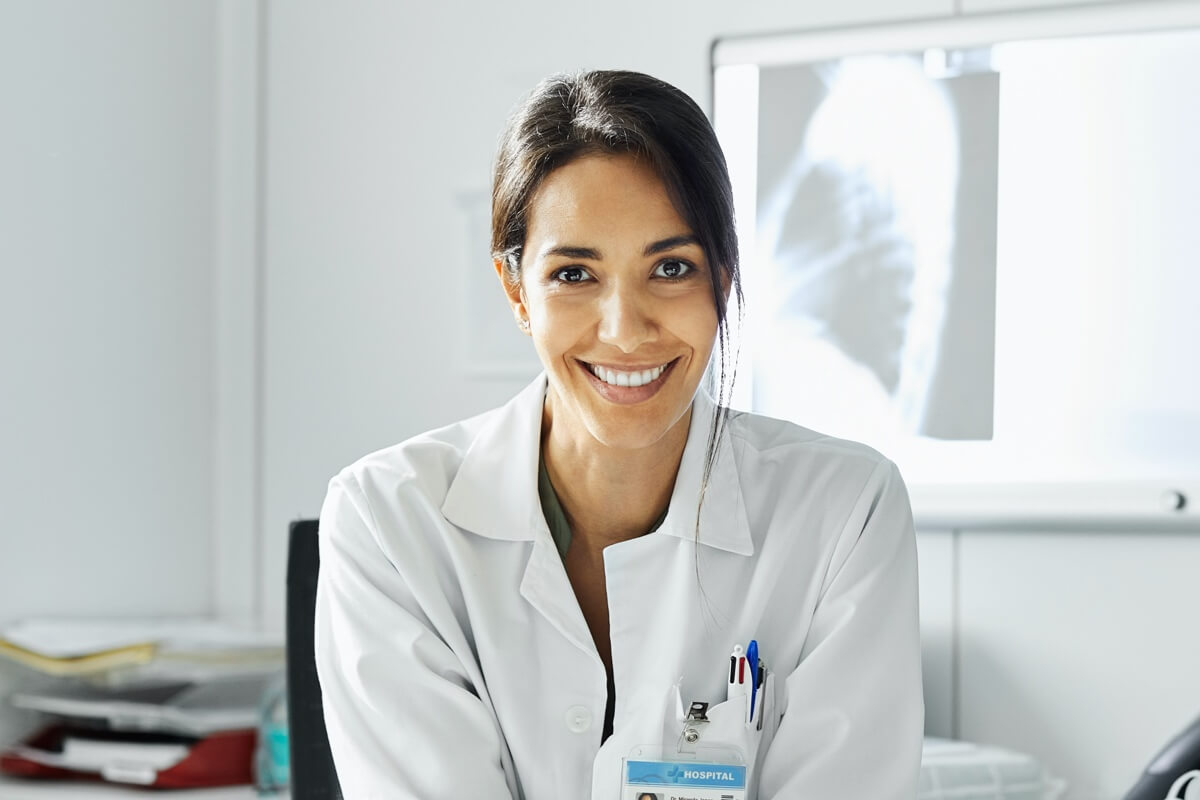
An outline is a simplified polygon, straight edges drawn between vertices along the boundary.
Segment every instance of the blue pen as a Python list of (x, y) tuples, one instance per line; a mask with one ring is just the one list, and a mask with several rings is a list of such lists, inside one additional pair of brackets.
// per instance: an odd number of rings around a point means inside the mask
[(753, 721), (754, 717), (755, 702), (758, 689), (759, 661), (757, 641), (752, 639), (749, 644), (746, 650), (746, 660), (751, 672), (751, 690), (750, 713), (750, 721)]

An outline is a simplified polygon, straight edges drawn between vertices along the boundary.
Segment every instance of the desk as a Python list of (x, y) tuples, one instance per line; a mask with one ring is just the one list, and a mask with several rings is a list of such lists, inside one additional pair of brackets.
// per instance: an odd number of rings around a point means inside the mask
[[(257, 800), (258, 796), (254, 788), (250, 786), (179, 790), (147, 789), (84, 781), (46, 781), (24, 780), (0, 775), (0, 800), (134, 800), (234, 800)], [(264, 796), (272, 800), (287, 800), (287, 793)]]

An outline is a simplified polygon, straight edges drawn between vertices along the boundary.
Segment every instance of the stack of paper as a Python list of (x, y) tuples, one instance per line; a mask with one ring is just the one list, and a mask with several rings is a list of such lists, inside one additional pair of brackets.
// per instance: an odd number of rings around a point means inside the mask
[(257, 727), (258, 707), (270, 675), (260, 674), (220, 679), (198, 684), (186, 683), (147, 684), (132, 688), (110, 689), (83, 684), (34, 692), (17, 692), (10, 700), (16, 707), (79, 720), (93, 720), (119, 731), (151, 731), (196, 736), (201, 736), (220, 730)]
[(282, 664), (284, 653), (282, 639), (204, 619), (183, 618), (140, 620), (133, 619), (103, 620), (42, 619), (20, 621), (0, 628), (0, 654), (47, 674), (59, 676), (90, 676), (114, 682), (142, 677), (150, 673), (199, 676), (213, 670), (241, 671), (274, 670)]
[(54, 722), (26, 741), (0, 754), (0, 771), (28, 777), (88, 776), (111, 781), (159, 786), (209, 786), (251, 783), (260, 701), (272, 675), (251, 675), (197, 683), (144, 684), (135, 688), (114, 689), (84, 684), (14, 694), (11, 700), (14, 706), (47, 714)]
[(155, 770), (163, 770), (181, 762), (189, 753), (187, 744), (120, 741), (109, 741), (77, 735), (64, 737), (61, 755), (61, 763), (69, 768), (100, 771), (113, 765), (130, 764)]
[(262, 700), (268, 684), (282, 674), (284, 653), (281, 640), (202, 619), (166, 620), (32, 620), (0, 627), (0, 653), (46, 674), (69, 677), (53, 686), (15, 692), (7, 700), (15, 707), (44, 715), (47, 726), (20, 744), (0, 753), (0, 771), (27, 777), (82, 777), (155, 786), (214, 786), (252, 783), (252, 767)]
[(129, 641), (127, 637), (93, 636), (79, 635), (58, 639), (52, 632), (33, 630), (31, 635), (20, 624), (0, 633), (0, 654), (41, 672), (58, 676), (90, 674), (115, 667), (148, 663), (155, 656), (155, 643), (151, 641)]

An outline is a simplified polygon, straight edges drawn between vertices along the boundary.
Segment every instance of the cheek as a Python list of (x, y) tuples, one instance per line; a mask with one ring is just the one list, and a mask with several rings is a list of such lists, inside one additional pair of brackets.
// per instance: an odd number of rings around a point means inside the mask
[(544, 327), (559, 330), (576, 329), (595, 321), (597, 314), (597, 299), (594, 293), (562, 291), (542, 293), (530, 297), (529, 310), (531, 318), (539, 319)]
[(535, 346), (544, 359), (554, 359), (563, 352), (578, 344), (581, 338), (591, 326), (592, 315), (584, 305), (576, 302), (563, 302), (563, 298), (538, 298), (537, 302), (531, 303), (528, 308)]
[(713, 348), (718, 327), (717, 315), (712, 303), (711, 295), (705, 294), (691, 298), (685, 307), (682, 303), (674, 328), (675, 336), (686, 342), (700, 355), (704, 355)]

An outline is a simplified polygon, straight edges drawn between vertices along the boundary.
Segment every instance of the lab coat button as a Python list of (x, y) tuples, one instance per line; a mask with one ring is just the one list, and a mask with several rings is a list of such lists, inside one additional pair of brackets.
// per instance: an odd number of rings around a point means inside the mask
[(592, 714), (589, 709), (583, 706), (571, 706), (566, 713), (566, 723), (569, 730), (575, 733), (584, 733), (591, 727), (592, 719)]

